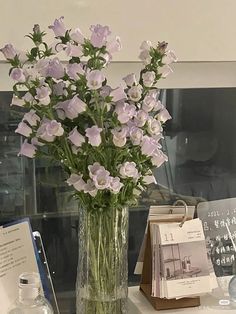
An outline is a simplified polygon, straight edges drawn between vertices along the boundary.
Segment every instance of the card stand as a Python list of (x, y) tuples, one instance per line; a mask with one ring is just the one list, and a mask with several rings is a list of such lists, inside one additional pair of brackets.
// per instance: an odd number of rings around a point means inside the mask
[[(146, 245), (142, 273), (141, 277), (140, 290), (145, 296), (156, 310), (161, 310), (174, 309), (190, 307), (196, 307), (200, 305), (200, 298), (198, 297), (175, 299), (170, 299), (154, 297), (151, 296), (152, 288), (152, 258), (151, 245), (150, 228), (149, 224), (148, 228)], [(170, 214), (170, 219), (166, 220), (161, 220), (161, 222), (180, 222), (181, 225), (187, 220), (192, 219), (187, 216), (187, 210), (183, 219), (172, 219), (171, 216), (172, 210)], [(174, 202), (176, 203), (184, 203), (185, 209), (186, 210), (188, 206), (181, 200)], [(159, 220), (155, 222), (160, 222)]]

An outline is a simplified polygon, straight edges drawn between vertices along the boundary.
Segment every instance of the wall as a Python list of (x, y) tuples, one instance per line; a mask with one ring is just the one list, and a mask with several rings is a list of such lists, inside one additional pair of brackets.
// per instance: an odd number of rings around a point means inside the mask
[[(121, 52), (115, 55), (114, 62), (107, 71), (107, 75), (111, 84), (115, 87), (119, 83), (120, 79), (128, 73), (139, 71), (140, 65), (137, 61), (140, 42), (145, 39), (149, 39), (155, 42), (159, 40), (167, 40), (178, 55), (180, 63), (174, 66), (174, 73), (160, 83), (160, 88), (195, 87), (201, 87), (236, 86), (236, 64), (227, 61), (236, 61), (236, 21), (235, 17), (236, 5), (236, 0), (150, 0), (146, 1), (122, 0), (117, 1), (105, 0), (52, 0), (48, 1), (44, 0), (37, 1), (33, 0), (10, 0), (6, 1), (0, 0), (0, 47), (8, 42), (12, 42), (20, 49), (26, 50), (31, 41), (23, 36), (31, 31), (33, 24), (38, 23), (48, 32), (47, 26), (52, 23), (55, 18), (64, 15), (66, 23), (70, 27), (79, 26), (86, 33), (90, 24), (97, 23), (110, 25), (114, 33), (122, 36), (123, 48)], [(2, 54), (0, 54), (0, 90), (11, 90), (11, 82), (7, 78), (8, 66), (1, 64)], [(192, 63), (196, 61), (211, 61), (204, 63)], [(213, 61), (226, 61), (224, 62), (211, 62)]]
[(145, 1), (125, 0), (114, 1), (108, 0), (42, 0), (38, 1), (32, 0), (0, 0), (0, 27), (1, 31), (0, 38), (0, 46), (10, 41), (20, 48), (26, 49), (29, 41), (24, 37), (32, 28), (33, 24), (38, 23), (45, 29), (57, 17), (64, 15), (67, 23), (70, 27), (80, 26), (84, 32), (90, 24), (98, 23), (110, 25), (114, 33), (121, 36), (124, 48), (115, 59), (122, 61), (136, 61), (141, 40), (148, 39), (154, 42), (166, 40), (176, 52), (180, 61), (229, 61), (236, 60), (236, 21), (235, 17), (236, 5), (235, 0), (152, 0)]

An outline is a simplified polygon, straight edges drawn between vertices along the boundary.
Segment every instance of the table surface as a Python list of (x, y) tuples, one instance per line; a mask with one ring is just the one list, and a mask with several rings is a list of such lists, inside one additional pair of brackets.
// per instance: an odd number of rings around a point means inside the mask
[(129, 297), (128, 302), (129, 310), (128, 314), (152, 314), (162, 312), (165, 314), (176, 313), (191, 314), (194, 312), (196, 312), (192, 314), (205, 314), (214, 311), (214, 314), (226, 314), (226, 313), (230, 314), (233, 310), (236, 314), (236, 306), (234, 309), (230, 306), (220, 306), (218, 300), (210, 296), (201, 297), (201, 306), (192, 308), (178, 309), (173, 310), (157, 311), (155, 310), (143, 294), (139, 290), (138, 286), (133, 287), (129, 287)]

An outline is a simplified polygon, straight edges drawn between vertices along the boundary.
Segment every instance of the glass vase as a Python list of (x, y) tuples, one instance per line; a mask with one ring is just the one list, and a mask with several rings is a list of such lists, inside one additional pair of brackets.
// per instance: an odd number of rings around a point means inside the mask
[(128, 277), (127, 257), (128, 237), (128, 209), (125, 207), (120, 209), (112, 208), (102, 212), (93, 212), (82, 208), (80, 211), (79, 228), (79, 255), (76, 294), (76, 302), (77, 314), (120, 314), (127, 313)]

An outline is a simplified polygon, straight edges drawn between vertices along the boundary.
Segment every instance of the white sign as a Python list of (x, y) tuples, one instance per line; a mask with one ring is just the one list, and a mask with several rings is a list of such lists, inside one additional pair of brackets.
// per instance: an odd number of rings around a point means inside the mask
[(14, 224), (6, 226), (0, 227), (0, 302), (1, 314), (6, 314), (8, 309), (17, 298), (18, 296), (18, 276), (24, 272), (39, 272), (36, 259), (35, 254), (32, 235), (30, 227), (28, 220), (21, 220)]

